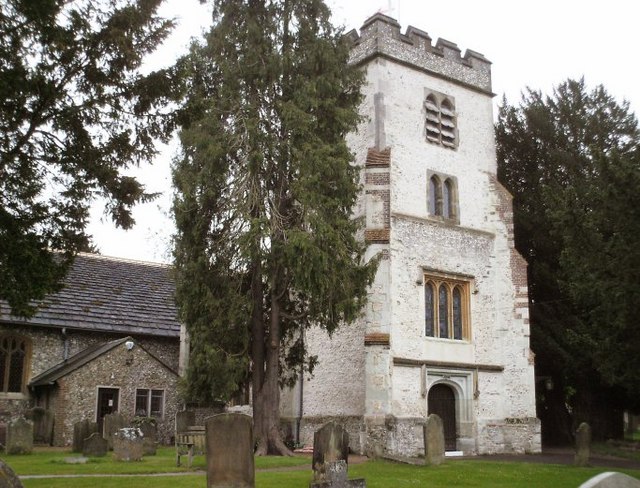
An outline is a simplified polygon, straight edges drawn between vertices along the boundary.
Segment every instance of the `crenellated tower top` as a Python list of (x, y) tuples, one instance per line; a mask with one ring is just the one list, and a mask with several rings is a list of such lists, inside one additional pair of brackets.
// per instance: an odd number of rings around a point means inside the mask
[(491, 94), (491, 62), (480, 53), (467, 49), (463, 57), (461, 51), (455, 43), (439, 38), (434, 47), (431, 37), (425, 32), (409, 25), (405, 34), (400, 33), (400, 24), (391, 17), (378, 13), (365, 21), (359, 33), (354, 29), (346, 35), (354, 43), (351, 54), (351, 62), (361, 64), (375, 57), (381, 56), (457, 82), (487, 93)]

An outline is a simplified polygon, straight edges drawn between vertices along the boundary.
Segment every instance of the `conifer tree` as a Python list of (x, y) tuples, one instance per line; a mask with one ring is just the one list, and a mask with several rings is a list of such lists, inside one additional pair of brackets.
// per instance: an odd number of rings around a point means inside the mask
[(149, 160), (155, 154), (154, 139), (168, 137), (172, 121), (162, 112), (173, 81), (163, 72), (143, 76), (139, 70), (145, 55), (154, 50), (169, 33), (173, 22), (158, 17), (156, 11), (162, 0), (3, 0), (0, 4), (0, 298), (8, 301), (14, 315), (29, 315), (35, 311), (28, 303), (58, 289), (75, 253), (89, 245), (85, 231), (91, 202), (97, 195), (106, 198), (108, 211), (117, 225), (128, 229), (133, 223), (131, 207), (152, 197), (136, 179), (123, 174), (123, 169)]
[(344, 138), (360, 120), (358, 112), (362, 74), (348, 63), (349, 48), (341, 33), (330, 24), (328, 7), (320, 0), (231, 0), (214, 2), (214, 24), (203, 45), (196, 45), (181, 65), (189, 74), (190, 93), (182, 116), (182, 153), (174, 166), (176, 236), (175, 257), (178, 276), (177, 302), (191, 336), (192, 347), (186, 385), (187, 399), (206, 401), (227, 401), (249, 373), (251, 379), (257, 454), (288, 453), (279, 434), (279, 387), (295, 379), (295, 367), (304, 364), (309, 371), (316, 360), (305, 353), (301, 331), (315, 325), (330, 331), (356, 318), (366, 298), (366, 290), (375, 273), (376, 261), (364, 262), (364, 244), (356, 239), (358, 224), (351, 215), (359, 190), (359, 176)]
[(577, 424), (582, 421), (591, 422), (596, 439), (621, 435), (621, 408), (638, 405), (638, 391), (640, 346), (635, 328), (637, 286), (629, 284), (640, 282), (640, 256), (632, 243), (640, 234), (640, 220), (635, 219), (636, 185), (640, 176), (639, 160), (640, 136), (637, 121), (627, 102), (619, 103), (600, 85), (589, 92), (583, 80), (568, 80), (557, 86), (550, 97), (529, 89), (518, 106), (502, 103), (496, 128), (499, 178), (514, 196), (514, 227), (516, 246), (528, 261), (532, 348), (536, 354), (536, 376), (553, 378), (554, 390), (539, 391), (538, 413), (543, 421), (543, 434), (547, 440), (570, 441)]

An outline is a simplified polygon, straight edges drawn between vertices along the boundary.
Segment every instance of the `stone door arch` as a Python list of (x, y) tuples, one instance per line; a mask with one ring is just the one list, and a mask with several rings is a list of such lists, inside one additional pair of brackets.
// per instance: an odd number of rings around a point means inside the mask
[(442, 419), (444, 432), (445, 444), (446, 451), (453, 451), (457, 449), (456, 440), (456, 398), (453, 389), (449, 386), (442, 383), (438, 383), (430, 388), (428, 395), (428, 414), (436, 414)]

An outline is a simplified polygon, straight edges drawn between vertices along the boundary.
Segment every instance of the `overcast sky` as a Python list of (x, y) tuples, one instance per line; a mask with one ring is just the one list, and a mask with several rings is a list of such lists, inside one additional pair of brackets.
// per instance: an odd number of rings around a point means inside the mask
[[(464, 51), (468, 48), (483, 54), (492, 62), (493, 89), (498, 103), (504, 93), (511, 103), (518, 101), (521, 91), (527, 86), (547, 92), (564, 79), (584, 76), (589, 87), (601, 84), (618, 99), (627, 99), (636, 113), (640, 110), (640, 81), (638, 73), (638, 25), (640, 2), (621, 0), (598, 2), (591, 0), (538, 0), (534, 2), (495, 0), (434, 1), (430, 0), (334, 0), (328, 2), (333, 11), (335, 23), (345, 26), (347, 30), (358, 29), (368, 17), (379, 11), (398, 19), (404, 33), (408, 24), (428, 32), (434, 43), (441, 37), (457, 44)], [(97, 204), (88, 230), (103, 255), (151, 261), (171, 262), (170, 241), (174, 229), (170, 217), (171, 194), (170, 165), (176, 147), (165, 147), (152, 166), (140, 168), (135, 174), (147, 185), (148, 190), (162, 192), (162, 196), (152, 203), (138, 206), (134, 212), (137, 223), (134, 229), (127, 231), (117, 230), (103, 215), (103, 209)], [(176, 18), (178, 25), (173, 35), (148, 63), (155, 68), (170, 64), (176, 57), (185, 52), (190, 38), (198, 35), (211, 23), (208, 9), (195, 0), (167, 0), (161, 14)]]

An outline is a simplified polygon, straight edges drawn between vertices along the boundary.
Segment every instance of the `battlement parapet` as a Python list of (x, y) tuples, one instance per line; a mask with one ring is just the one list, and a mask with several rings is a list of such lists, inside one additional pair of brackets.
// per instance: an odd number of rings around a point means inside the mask
[(468, 48), (462, 57), (460, 48), (454, 43), (441, 38), (433, 46), (431, 37), (422, 30), (409, 26), (405, 34), (400, 33), (400, 24), (394, 19), (378, 12), (364, 22), (359, 34), (355, 29), (346, 34), (353, 44), (350, 61), (355, 64), (359, 64), (379, 55), (392, 59), (465, 84), (491, 94), (491, 62), (481, 54)]

